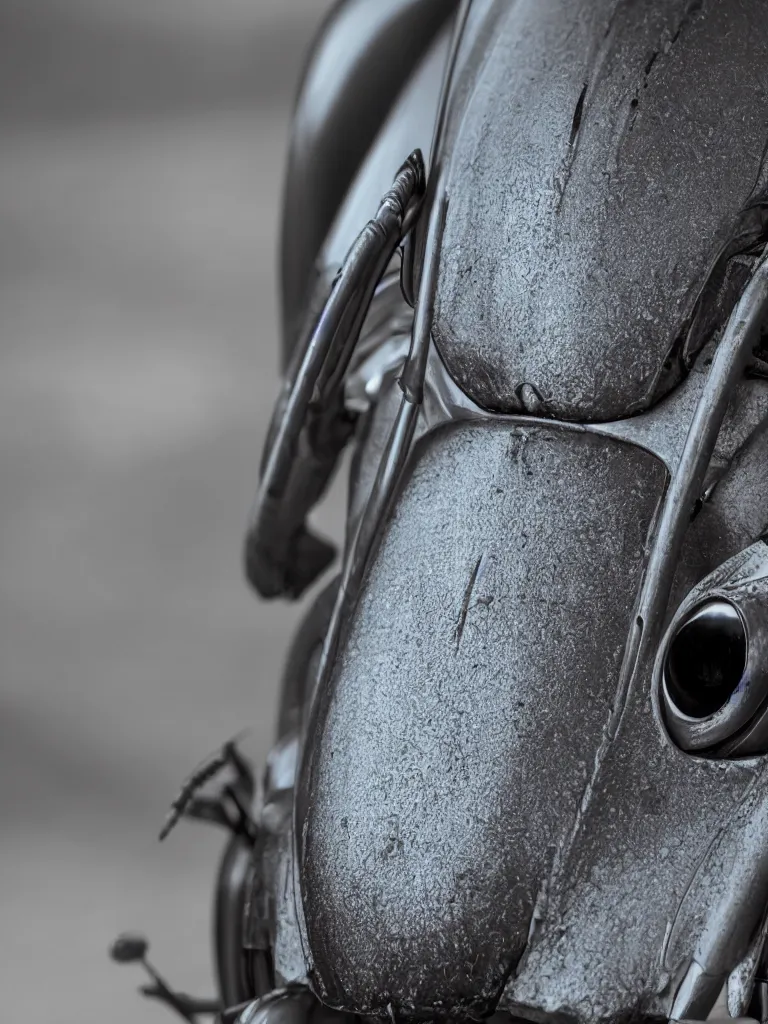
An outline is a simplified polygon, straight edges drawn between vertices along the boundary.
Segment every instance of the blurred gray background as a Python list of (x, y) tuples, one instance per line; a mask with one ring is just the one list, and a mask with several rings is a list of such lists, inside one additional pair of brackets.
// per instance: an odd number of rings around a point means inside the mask
[[(208, 921), (213, 875), (223, 836), (208, 826), (182, 824), (161, 847), (156, 834), (179, 783), (201, 758), (244, 726), (253, 726), (248, 751), (262, 760), (271, 738), (278, 674), (297, 610), (256, 603), (241, 579), (240, 544), (277, 379), (276, 230), (289, 115), (305, 48), (329, 3), (323, 0), (0, 0), (0, 781), (2, 855), (0, 861), (0, 1016), (4, 1021), (124, 1023), (172, 1020), (167, 1011), (136, 996), (139, 972), (110, 964), (105, 947), (120, 929), (144, 929), (152, 940), (152, 958), (173, 982), (196, 993), (211, 994)], [(339, 498), (320, 514), (320, 526), (339, 535)]]

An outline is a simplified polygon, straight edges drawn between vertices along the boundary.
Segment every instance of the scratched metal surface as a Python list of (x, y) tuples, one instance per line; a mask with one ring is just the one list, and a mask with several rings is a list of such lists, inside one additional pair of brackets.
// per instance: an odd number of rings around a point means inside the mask
[[(577, 1021), (604, 1020), (643, 1014), (669, 1015), (674, 990), (694, 954), (699, 963), (720, 966), (720, 985), (731, 968), (743, 956), (762, 915), (768, 893), (765, 839), (768, 817), (765, 758), (745, 762), (705, 761), (681, 753), (667, 738), (653, 709), (654, 665), (641, 665), (627, 699), (617, 735), (596, 761), (587, 797), (557, 858), (526, 953), (504, 995), (501, 1006), (526, 1016), (526, 1006), (541, 1014), (562, 1013)], [(689, 607), (693, 607), (749, 558), (742, 553), (690, 592)]]
[[(516, 388), (528, 382), (540, 393), (546, 411), (558, 418), (599, 421), (622, 417), (645, 407), (679, 381), (687, 364), (734, 299), (732, 287), (743, 281), (744, 267), (725, 258), (765, 236), (766, 181), (768, 22), (762, 0), (654, 0), (650, 2), (551, 0), (477, 3), (472, 31), (489, 46), (485, 55), (467, 45), (467, 69), (459, 78), (452, 131), (448, 183), (450, 212), (444, 237), (434, 333), (452, 375), (482, 406), (503, 411), (521, 410)], [(494, 31), (483, 33), (484, 19)]]
[(437, 998), (447, 1010), (488, 1008), (525, 945), (537, 893), (549, 872), (554, 849), (575, 812), (611, 704), (641, 569), (646, 535), (667, 475), (661, 463), (642, 449), (579, 431), (495, 424), (447, 426), (425, 441), (373, 566), (332, 681), (320, 698), (311, 767), (299, 805), (305, 807), (302, 887), (316, 980), (332, 1003), (382, 1010), (390, 1000), (398, 1013), (431, 1008)]
[(754, 425), (752, 433), (735, 452), (717, 480), (710, 497), (702, 506), (687, 535), (670, 604), (670, 612), (675, 611), (688, 591), (691, 582), (697, 582), (725, 561), (746, 548), (759, 537), (768, 534), (768, 416), (763, 415), (761, 425)]
[[(500, 1006), (533, 1021), (547, 1015), (584, 1021), (622, 1018), (627, 1014), (669, 1014), (671, 998), (690, 957), (720, 932), (728, 937), (723, 961), (729, 970), (741, 954), (759, 908), (758, 888), (765, 883), (763, 838), (768, 821), (760, 764), (726, 765), (697, 762), (672, 749), (652, 712), (653, 665), (641, 667), (616, 740), (591, 762), (593, 779), (577, 778), (588, 798), (581, 809), (567, 786), (574, 782), (571, 765), (557, 746), (557, 769), (551, 764), (554, 746), (542, 732), (550, 817), (530, 811), (538, 793), (536, 775), (516, 774), (517, 787), (530, 787), (517, 806), (506, 805), (508, 837), (496, 838), (502, 863), (511, 848), (525, 851), (525, 870), (540, 868), (529, 839), (538, 830), (558, 851), (533, 899), (530, 888), (527, 907), (515, 885), (489, 890), (501, 902), (505, 895), (519, 915), (517, 936), (507, 920), (505, 937), (526, 945)], [(445, 659), (434, 653), (439, 640), (420, 635), (413, 605), (423, 601), (425, 622), (441, 621), (424, 597), (443, 576), (428, 533), (440, 526), (440, 515), (419, 535), (416, 523), (403, 546), (412, 562), (416, 546), (426, 549), (426, 582), (417, 583), (406, 571), (401, 590), (377, 562), (368, 583), (383, 590), (377, 599), (367, 593), (340, 668), (323, 737), (327, 748), (315, 781), (319, 798), (309, 815), (321, 818), (320, 846), (341, 911), (327, 890), (321, 907), (306, 889), (315, 935), (315, 968), (332, 976), (331, 995), (359, 1002), (361, 988), (345, 988), (361, 961), (370, 966), (371, 991), (393, 996), (374, 979), (406, 976), (402, 965), (426, 961), (414, 947), (420, 938), (431, 952), (439, 934), (439, 903), (453, 915), (472, 902), (472, 879), (458, 872), (445, 884), (457, 845), (464, 850), (472, 828), (466, 821), (456, 830), (450, 816), (463, 799), (476, 798), (475, 814), (493, 788), (470, 758), (466, 778), (483, 780), (471, 793), (452, 790), (434, 761), (435, 725), (445, 704)], [(724, 573), (717, 566), (754, 541), (768, 526), (768, 456), (765, 444), (765, 387), (754, 380), (740, 388), (724, 432), (717, 486), (691, 526), (669, 614), (702, 576), (715, 571), (688, 600), (695, 603)], [(434, 955), (446, 971), (410, 977), (411, 993), (422, 983), (433, 997), (451, 999), (455, 965), (467, 963), (467, 934), (454, 927), (450, 934), (455, 945)], [(345, 701), (344, 686), (358, 690), (352, 713), (380, 729), (388, 698), (395, 709), (380, 738), (348, 740), (335, 703)], [(461, 714), (476, 715), (489, 758), (496, 748), (477, 693), (469, 683), (472, 709), (453, 707), (451, 690), (447, 723), (454, 749), (466, 750)], [(397, 906), (400, 924), (384, 934), (401, 955), (394, 968), (377, 928), (389, 920), (393, 865), (399, 867), (408, 910)], [(560, 711), (578, 725), (580, 742), (589, 742), (589, 698), (575, 709), (563, 696)], [(486, 956), (498, 935), (474, 905), (470, 917), (483, 938), (478, 944)], [(464, 474), (447, 473), (462, 494), (470, 473), (482, 492), (480, 460), (468, 458)], [(359, 642), (362, 627), (376, 631), (398, 646), (391, 654)], [(424, 492), (418, 468), (412, 481), (425, 517), (434, 514), (434, 494)], [(495, 652), (486, 621), (475, 638), (485, 666)], [(443, 599), (440, 612), (455, 629), (467, 624), (456, 590), (452, 617)], [(684, 393), (665, 405), (667, 428), (688, 409)], [(466, 520), (473, 544), (483, 538), (476, 519), (463, 505), (449, 514)], [(361, 855), (360, 821), (368, 823), (370, 847)], [(421, 859), (432, 829), (447, 840), (428, 847), (430, 857)], [(427, 725), (420, 707), (422, 684), (435, 692), (426, 698)], [(447, 532), (446, 550), (456, 550), (455, 523)], [(598, 612), (589, 629), (595, 642), (602, 625)], [(546, 622), (539, 620), (532, 636), (548, 635)], [(500, 656), (505, 671), (514, 671), (515, 658)], [(365, 807), (365, 798), (380, 793), (383, 803)], [(319, 885), (313, 861), (305, 882)], [(401, 772), (403, 800), (392, 799)], [(355, 931), (372, 914), (371, 931)], [(738, 907), (737, 928), (726, 922)], [(527, 765), (541, 768), (529, 750)], [(452, 660), (450, 680), (461, 677)], [(467, 430), (503, 429), (485, 424)], [(384, 549), (392, 557), (390, 533)], [(519, 887), (524, 871), (513, 875)]]

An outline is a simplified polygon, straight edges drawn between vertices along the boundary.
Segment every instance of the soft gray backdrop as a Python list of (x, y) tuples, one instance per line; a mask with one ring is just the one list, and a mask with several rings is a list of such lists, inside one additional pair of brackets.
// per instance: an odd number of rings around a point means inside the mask
[[(113, 935), (125, 927), (147, 930), (157, 966), (188, 991), (211, 992), (207, 917), (221, 835), (205, 826), (183, 825), (160, 847), (155, 835), (178, 784), (199, 759), (245, 725), (254, 727), (249, 751), (263, 759), (273, 724), (276, 681), (296, 610), (256, 603), (241, 580), (240, 543), (276, 382), (277, 342), (274, 251), (288, 118), (304, 49), (329, 2), (315, 0), (0, 0), (0, 782), (2, 853), (0, 859), (0, 1018), (5, 1021), (151, 1023), (172, 1018), (134, 994), (139, 972), (110, 965), (104, 952)], [(338, 534), (339, 499), (319, 519)]]

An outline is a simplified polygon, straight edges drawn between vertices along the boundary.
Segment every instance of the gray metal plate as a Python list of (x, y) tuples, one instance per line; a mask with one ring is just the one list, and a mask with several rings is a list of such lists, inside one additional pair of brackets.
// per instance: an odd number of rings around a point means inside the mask
[(727, 259), (765, 236), (768, 27), (764, 0), (644, 0), (497, 0), (478, 7), (493, 29), (490, 37), (474, 24), (481, 48), (467, 46), (457, 88), (447, 148), (449, 209), (442, 249), (434, 335), (452, 376), (478, 403), (494, 411), (523, 411), (517, 388), (527, 382), (541, 395), (544, 411), (556, 418), (584, 421), (616, 420), (646, 407), (673, 386), (716, 325), (722, 325), (745, 278), (746, 265)]
[(577, 429), (498, 423), (448, 425), (418, 443), (412, 473), (386, 531), (329, 685), (318, 697), (307, 743), (310, 752), (298, 793), (302, 890), (314, 981), (326, 1001), (358, 1010), (436, 1011), (488, 1010), (527, 943), (532, 914), (557, 849), (574, 820), (611, 707), (641, 572), (647, 534), (668, 476), (661, 462), (641, 448)]

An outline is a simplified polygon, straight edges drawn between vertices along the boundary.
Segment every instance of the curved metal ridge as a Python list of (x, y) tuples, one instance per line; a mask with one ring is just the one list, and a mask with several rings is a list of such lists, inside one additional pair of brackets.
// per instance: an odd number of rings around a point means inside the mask
[(462, 4), (457, 14), (453, 29), (450, 47), (441, 90), (441, 99), (434, 129), (430, 152), (430, 161), (433, 168), (437, 168), (437, 160), (440, 156), (449, 106), (449, 102), (455, 74), (459, 50), (463, 39), (465, 27), (473, 0), (462, 0)]
[(409, 455), (419, 413), (422, 407), (427, 360), (431, 342), (430, 330), (436, 287), (440, 241), (447, 213), (448, 197), (443, 193), (433, 207), (430, 218), (425, 269), (422, 281), (422, 294), (416, 310), (410, 349), (399, 383), (403, 393), (400, 406), (378, 469), (373, 487), (345, 561), (339, 593), (324, 648), (318, 676), (318, 687), (329, 675), (338, 649), (344, 623), (348, 621), (357, 599), (364, 574), (393, 498)]
[[(575, 837), (597, 781), (605, 756), (620, 727), (629, 692), (638, 668), (658, 645), (684, 538), (695, 508), (725, 415), (735, 387), (744, 374), (768, 313), (768, 255), (764, 255), (758, 264), (727, 326), (714, 358), (705, 386), (694, 413), (683, 450), (664, 499), (637, 605), (634, 627), (626, 648), (615, 699), (605, 731), (604, 739), (596, 754), (591, 777), (587, 783), (571, 834), (571, 840)], [(675, 1001), (672, 1017), (679, 1020), (689, 1014), (700, 993), (688, 977)], [(552, 874), (554, 878), (570, 844), (566, 842), (558, 853)], [(653, 692), (655, 712), (659, 716), (658, 694)]]
[[(436, 289), (440, 244), (449, 201), (438, 182), (438, 199), (432, 206), (427, 234), (426, 257), (409, 352), (400, 383), (403, 394), (376, 476), (372, 490), (347, 553), (338, 594), (323, 648), (305, 730), (311, 734), (315, 717), (319, 710), (317, 698), (329, 680), (344, 632), (358, 599), (363, 578), (383, 526), (412, 447), (412, 442), (423, 400), (423, 388), (431, 342), (430, 329)], [(302, 821), (306, 820), (306, 809), (298, 793), (294, 806), (294, 864), (297, 872), (304, 856)], [(306, 959), (311, 963), (311, 952), (306, 933), (303, 897), (297, 875), (295, 881), (299, 929)], [(313, 748), (304, 742), (299, 775), (310, 779), (304, 794), (311, 793)]]
[(768, 253), (761, 257), (740, 300), (730, 318), (723, 336), (716, 350), (707, 380), (695, 411), (682, 453), (666, 494), (650, 554), (637, 611), (636, 629), (639, 633), (634, 654), (626, 660), (624, 675), (629, 682), (641, 657), (659, 639), (684, 538), (702, 491), (707, 471), (734, 389), (745, 373), (754, 349), (758, 344), (762, 326), (768, 319)]
[[(443, 144), (450, 102), (456, 71), (458, 56), (473, 0), (462, 0), (453, 25), (440, 93), (440, 98), (430, 147), (429, 164), (430, 171), (425, 200), (427, 208), (434, 208), (439, 188), (445, 188), (442, 168)], [(421, 293), (419, 273), (423, 274), (426, 262), (429, 258), (427, 251), (431, 230), (431, 222), (425, 228), (420, 225), (407, 237), (403, 250), (402, 282), (404, 295), (411, 306), (415, 306), (416, 295)], [(421, 267), (417, 268), (417, 250), (422, 258)]]
[[(740, 300), (732, 314), (717, 349), (702, 393), (696, 408), (677, 467), (672, 476), (657, 526), (638, 603), (634, 630), (627, 647), (620, 682), (620, 690), (608, 729), (609, 740), (618, 730), (628, 691), (636, 669), (646, 655), (659, 644), (673, 582), (686, 532), (703, 489), (705, 478), (734, 389), (744, 375), (753, 352), (759, 341), (762, 326), (768, 318), (768, 254), (763, 254)], [(658, 715), (658, 694), (654, 698)]]
[(263, 597), (299, 596), (333, 558), (334, 548), (308, 532), (305, 521), (309, 510), (322, 493), (333, 470), (338, 455), (349, 437), (350, 423), (343, 418), (343, 380), (375, 290), (398, 244), (414, 223), (424, 197), (424, 164), (420, 151), (415, 151), (401, 167), (390, 190), (384, 195), (375, 218), (369, 221), (351, 248), (314, 329), (283, 409), (278, 405), (278, 421), (267, 456), (245, 542), (246, 572), (251, 583)]
[[(441, 93), (440, 104), (431, 146), (431, 173), (427, 191), (430, 214), (426, 230), (424, 258), (409, 352), (399, 382), (403, 397), (375, 478), (372, 492), (364, 510), (345, 562), (340, 588), (318, 674), (318, 680), (325, 679), (332, 666), (340, 638), (342, 625), (348, 618), (356, 601), (362, 579), (409, 454), (419, 413), (424, 400), (424, 385), (431, 342), (431, 328), (434, 312), (441, 241), (447, 216), (448, 198), (439, 168), (439, 159), (458, 52), (472, 0), (464, 0), (455, 22)], [(413, 258), (413, 232), (410, 232), (406, 261), (409, 265)], [(403, 290), (407, 295), (413, 283), (407, 272)]]
[[(715, 354), (705, 385), (694, 412), (679, 461), (671, 476), (652, 537), (647, 564), (635, 609), (634, 626), (626, 646), (614, 700), (571, 829), (558, 847), (544, 892), (552, 892), (576, 840), (598, 784), (603, 766), (620, 729), (632, 687), (647, 662), (656, 658), (674, 580), (687, 530), (702, 492), (708, 467), (735, 387), (744, 376), (762, 327), (768, 318), (768, 255), (764, 255), (757, 265), (740, 301), (731, 316)], [(674, 997), (670, 1019), (701, 1018), (702, 1006), (711, 1007), (724, 980), (717, 970), (707, 974), (716, 951), (708, 951), (703, 963), (692, 962)], [(660, 719), (658, 692), (651, 689), (655, 716)]]
[(616, 697), (606, 729), (605, 741), (596, 754), (594, 771), (585, 791), (582, 808), (586, 807), (607, 748), (618, 732), (630, 687), (639, 665), (658, 646), (683, 542), (703, 489), (706, 474), (735, 387), (743, 377), (760, 335), (761, 327), (768, 318), (768, 252), (758, 263), (717, 347), (706, 383), (695, 410), (682, 452), (666, 493), (650, 549), (647, 566), (637, 604), (634, 626), (625, 651)]

